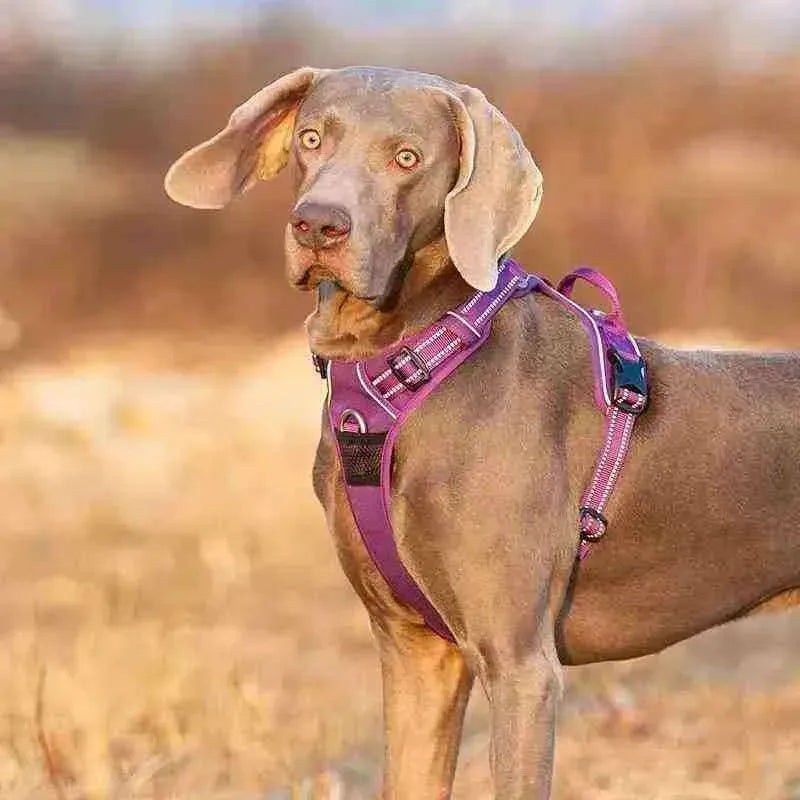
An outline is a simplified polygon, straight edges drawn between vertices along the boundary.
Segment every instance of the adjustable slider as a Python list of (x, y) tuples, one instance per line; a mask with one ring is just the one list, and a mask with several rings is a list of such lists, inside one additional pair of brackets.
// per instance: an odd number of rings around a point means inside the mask
[[(420, 355), (405, 345), (394, 354), (386, 358), (387, 363), (393, 375), (408, 391), (415, 392), (431, 379), (431, 375)], [(401, 371), (402, 367), (399, 363), (404, 356), (407, 360), (406, 364), (410, 363), (413, 367), (413, 371), (406, 375)]]
[(599, 540), (605, 535), (608, 524), (607, 518), (598, 510), (592, 507), (584, 506), (579, 509), (580, 531), (580, 538), (586, 542), (594, 542)]

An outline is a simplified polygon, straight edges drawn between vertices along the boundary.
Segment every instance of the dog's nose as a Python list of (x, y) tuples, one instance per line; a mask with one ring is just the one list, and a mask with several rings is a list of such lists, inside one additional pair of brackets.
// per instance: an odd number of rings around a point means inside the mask
[(303, 202), (293, 210), (290, 219), (295, 239), (300, 245), (315, 249), (325, 248), (341, 243), (348, 237), (351, 227), (351, 220), (349, 215), (341, 208), (335, 206), (311, 202)]

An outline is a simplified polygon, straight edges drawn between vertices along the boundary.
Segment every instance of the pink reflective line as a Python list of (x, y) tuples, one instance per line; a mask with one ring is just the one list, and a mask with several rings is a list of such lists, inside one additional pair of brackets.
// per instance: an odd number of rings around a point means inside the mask
[(417, 350), (417, 353), (427, 368), (438, 363), (442, 352), (450, 350), (453, 345), (461, 342), (460, 338), (452, 331), (448, 329), (443, 329), (444, 333), (435, 343), (428, 344)]
[(623, 468), (635, 422), (635, 416), (623, 412), (615, 408), (616, 415), (624, 415), (624, 420), (622, 430), (620, 436), (615, 444), (616, 452), (616, 456), (613, 462), (612, 470), (607, 479), (605, 490), (602, 494), (600, 501), (600, 511), (604, 508), (615, 486), (620, 473)]
[[(494, 314), (514, 292), (526, 287), (532, 278), (528, 275), (512, 274), (508, 281), (476, 318), (469, 315), (490, 293), (476, 292), (456, 311), (447, 312), (479, 338), (482, 334), (480, 329)], [(441, 364), (445, 360), (469, 345), (458, 334), (447, 327), (440, 324), (435, 325), (431, 333), (422, 341), (413, 346), (412, 350), (422, 361), (428, 371)], [(389, 367), (373, 378), (367, 377), (375, 391), (382, 399), (387, 400), (408, 389)], [(404, 367), (414, 362), (409, 355), (399, 357), (394, 363), (396, 370), (402, 371)], [(413, 382), (422, 378), (422, 371), (416, 367), (414, 371), (404, 376), (406, 382)], [(503, 271), (504, 266), (498, 268), (499, 273)]]
[(602, 408), (611, 405), (612, 401), (609, 392), (609, 383), (608, 370), (603, 339), (597, 321), (592, 314), (583, 307), (544, 281), (540, 281), (539, 288), (547, 296), (564, 305), (588, 323), (584, 328), (592, 342), (593, 351), (592, 362), (595, 375), (595, 393), (597, 397), (598, 405)]
[(605, 472), (605, 468), (610, 452), (615, 440), (616, 429), (618, 418), (613, 412), (619, 410), (612, 406), (609, 411), (606, 417), (606, 428), (604, 445), (602, 449), (590, 484), (584, 495), (581, 506), (589, 506), (594, 498), (599, 483), (604, 476)]
[(355, 369), (358, 381), (365, 393), (395, 421), (398, 416), (397, 411), (380, 395), (367, 377), (363, 368), (362, 362), (358, 362)]
[[(445, 348), (436, 352), (429, 361), (425, 361), (425, 367), (429, 372), (438, 366), (446, 359), (463, 348), (465, 344), (458, 338), (454, 338)], [(396, 385), (383, 396), (388, 398), (408, 388), (398, 381)], [(405, 379), (412, 382), (412, 383), (422, 377), (422, 371), (418, 369)]]
[(463, 325), (471, 331), (476, 337), (480, 338), (481, 332), (473, 325), (470, 322), (467, 318), (460, 314), (456, 312), (452, 311), (447, 311), (447, 315), (451, 316), (457, 320)]
[[(418, 355), (429, 371), (439, 365), (448, 357), (464, 347), (464, 342), (454, 333), (446, 328), (440, 328), (435, 337), (428, 337), (422, 345), (414, 348), (414, 352)], [(385, 399), (389, 399), (407, 388), (397, 378), (390, 370), (390, 375), (379, 390)], [(405, 376), (406, 381), (413, 382), (422, 377), (422, 371), (415, 367), (414, 371)], [(398, 370), (412, 362), (407, 356), (398, 360), (396, 365)], [(377, 388), (378, 378), (372, 384)]]
[(591, 543), (584, 540), (581, 540), (579, 544), (578, 557), (579, 560), (582, 560), (588, 556), (590, 552), (591, 548)]
[[(528, 285), (529, 277), (522, 281), (519, 275), (513, 274), (494, 299), (474, 319), (468, 315), (479, 303), (487, 297), (487, 293), (477, 292), (471, 297), (455, 312), (446, 312), (458, 320), (476, 336), (481, 336), (480, 327), (484, 325), (515, 291)], [(453, 331), (446, 327), (439, 325), (422, 341), (413, 346), (412, 350), (422, 361), (426, 369), (430, 371), (449, 357), (466, 347), (467, 343)], [(372, 386), (383, 399), (387, 400), (408, 389), (397, 377), (391, 369), (385, 369), (370, 381)], [(421, 370), (417, 368), (404, 377), (406, 382), (414, 382), (423, 376)], [(395, 366), (397, 370), (401, 370), (413, 360), (407, 355), (397, 359)]]
[(475, 322), (479, 325), (488, 317), (493, 313), (495, 309), (504, 303), (506, 299), (515, 289), (520, 279), (515, 275), (508, 283), (498, 295), (476, 319)]
[[(420, 354), (422, 350), (449, 330), (442, 326), (435, 329), (431, 335), (422, 342), (416, 345), (413, 349), (415, 353)], [(391, 369), (387, 369), (372, 380), (373, 385), (377, 388), (379, 383), (389, 378), (394, 376)], [(396, 365), (398, 369), (411, 362), (410, 356), (403, 356), (397, 360)]]
[[(611, 406), (606, 416), (606, 429), (604, 445), (594, 471), (592, 480), (581, 501), (581, 506), (602, 513), (614, 489), (623, 468), (629, 448), (636, 420), (636, 414), (627, 412), (615, 406)], [(589, 514), (583, 514), (580, 523), (582, 533), (603, 535), (606, 527), (602, 521), (596, 519)], [(635, 404), (637, 409), (646, 403), (646, 398), (638, 396), (624, 388), (620, 393), (620, 399), (629, 403), (636, 397)], [(589, 554), (592, 542), (582, 540), (579, 548), (578, 557), (582, 560)]]
[[(421, 343), (412, 349), (422, 360), (428, 370), (435, 368), (445, 359), (462, 349), (467, 344), (456, 334), (447, 328), (439, 327)], [(527, 286), (528, 278), (521, 284), (519, 276), (513, 275), (501, 291), (474, 320), (474, 324), (465, 316), (486, 294), (478, 291), (456, 312), (447, 312), (462, 323), (477, 336), (481, 335), (478, 329), (520, 286)], [(373, 385), (385, 399), (389, 399), (407, 388), (389, 368), (372, 380)], [(408, 355), (397, 360), (395, 368), (400, 369), (412, 361)], [(414, 382), (422, 376), (421, 370), (417, 369), (406, 377), (406, 381)]]
[(595, 468), (595, 474), (588, 490), (584, 495), (581, 505), (585, 507), (589, 507), (601, 512), (609, 498), (622, 468), (629, 444), (635, 420), (635, 416), (612, 406), (607, 417), (605, 444)]
[(460, 310), (462, 313), (466, 313), (470, 311), (484, 296), (484, 292), (477, 292), (463, 305)]

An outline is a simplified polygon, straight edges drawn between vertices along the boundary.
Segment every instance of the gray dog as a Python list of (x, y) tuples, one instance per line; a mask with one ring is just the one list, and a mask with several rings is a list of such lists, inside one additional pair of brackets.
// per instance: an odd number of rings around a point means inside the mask
[[(640, 344), (651, 374), (651, 407), (638, 424), (627, 468), (610, 507), (611, 531), (587, 560), (577, 563), (576, 511), (602, 439), (602, 420), (593, 405), (587, 338), (573, 316), (538, 293), (503, 307), (488, 342), (411, 416), (398, 439), (392, 481), (392, 520), (401, 559), (455, 636), (456, 646), (424, 627), (417, 613), (397, 602), (366, 551), (348, 505), (331, 430), (324, 424), (313, 480), (346, 573), (369, 612), (382, 661), (386, 742), (384, 797), (406, 800), (441, 800), (450, 794), (465, 706), (476, 675), (491, 703), (494, 796), (503, 800), (549, 797), (556, 709), (563, 666), (644, 655), (751, 611), (800, 603), (800, 356), (673, 351), (644, 340)], [(301, 69), (276, 80), (234, 111), (225, 130), (180, 157), (166, 176), (166, 192), (180, 204), (219, 209), (258, 180), (272, 177), (290, 161), (296, 173), (297, 203), (285, 232), (288, 276), (293, 286), (318, 293), (318, 305), (306, 323), (311, 349), (327, 358), (354, 359), (374, 354), (426, 327), (477, 289), (492, 288), (498, 259), (518, 241), (533, 221), (541, 192), (541, 175), (516, 131), (478, 90), (433, 76), (382, 68)]]

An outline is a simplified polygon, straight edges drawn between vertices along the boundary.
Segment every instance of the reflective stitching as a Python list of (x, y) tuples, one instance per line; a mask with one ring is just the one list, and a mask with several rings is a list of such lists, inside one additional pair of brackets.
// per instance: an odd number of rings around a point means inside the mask
[(476, 324), (481, 324), (487, 316), (495, 310), (497, 306), (503, 303), (510, 292), (514, 290), (514, 288), (520, 279), (515, 275), (498, 295), (476, 319)]
[(448, 311), (447, 314), (455, 318), (472, 332), (475, 336), (480, 337), (481, 335), (480, 331), (475, 328), (469, 321), (468, 319), (457, 313), (453, 311)]
[(384, 398), (376, 394), (376, 390), (364, 376), (363, 367), (360, 361), (356, 366), (356, 374), (360, 384), (364, 390), (392, 419), (396, 420), (398, 415), (390, 405), (384, 401)]
[(633, 428), (635, 417), (629, 414), (625, 414), (624, 426), (620, 443), (616, 453), (616, 458), (611, 472), (600, 502), (599, 510), (602, 510), (608, 501), (624, 462)]
[(604, 447), (598, 460), (592, 480), (589, 488), (585, 494), (582, 505), (587, 506), (592, 505), (592, 500), (597, 489), (612, 443), (616, 428), (618, 417), (618, 409), (612, 407), (609, 416), (609, 420)]
[[(413, 352), (419, 355), (421, 350), (433, 343), (433, 342), (448, 330), (444, 327), (439, 327), (425, 340), (414, 347)], [(390, 368), (373, 380), (374, 385), (381, 382), (394, 374)], [(401, 356), (395, 363), (395, 368), (399, 369), (413, 360), (408, 356)]]
[(607, 406), (612, 406), (612, 401), (609, 395), (608, 388), (606, 357), (603, 349), (602, 336), (595, 320), (591, 314), (587, 312), (584, 308), (573, 301), (567, 296), (559, 292), (543, 282), (542, 289), (546, 294), (552, 294), (566, 302), (574, 311), (590, 321), (594, 333), (595, 347), (597, 353), (602, 377), (601, 384), (602, 392)]
[(466, 303), (461, 307), (461, 312), (468, 312), (486, 295), (482, 292), (478, 292)]
[[(459, 350), (463, 344), (461, 340), (457, 339), (449, 344), (432, 358), (430, 362), (425, 362), (425, 367), (429, 370), (434, 368), (440, 364), (443, 360)], [(401, 391), (407, 388), (403, 383), (398, 381), (398, 383), (382, 395), (387, 400), (394, 396)], [(411, 382), (419, 376), (423, 374), (421, 370), (417, 369), (416, 371), (405, 378), (406, 382)]]

